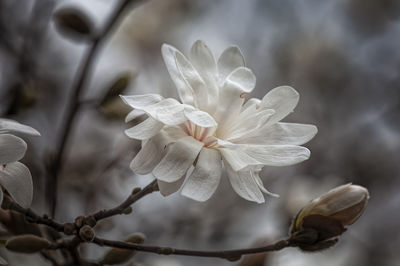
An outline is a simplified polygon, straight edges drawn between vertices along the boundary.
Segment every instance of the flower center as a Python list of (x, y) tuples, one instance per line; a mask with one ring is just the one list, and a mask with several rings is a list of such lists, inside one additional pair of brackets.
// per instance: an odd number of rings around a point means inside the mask
[(188, 121), (181, 125), (181, 127), (185, 133), (189, 136), (191, 136), (197, 140), (201, 142), (204, 142), (205, 147), (209, 148), (216, 147), (217, 145), (217, 141), (207, 138), (214, 135), (215, 137), (216, 128), (209, 128), (201, 127), (189, 121)]

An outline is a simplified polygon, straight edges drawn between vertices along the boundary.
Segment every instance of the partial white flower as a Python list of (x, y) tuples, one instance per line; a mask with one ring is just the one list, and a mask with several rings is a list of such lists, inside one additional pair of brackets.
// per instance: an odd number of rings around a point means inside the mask
[[(181, 194), (198, 201), (204, 201), (210, 198), (215, 191), (220, 181), (223, 163), (233, 189), (243, 198), (260, 203), (264, 202), (264, 193), (276, 196), (265, 189), (259, 176), (262, 166), (284, 166), (299, 163), (309, 158), (310, 152), (307, 148), (300, 146), (314, 137), (318, 129), (313, 125), (279, 122), (292, 112), (299, 100), (299, 94), (289, 86), (278, 87), (268, 92), (262, 100), (252, 98), (246, 101), (244, 96), (254, 90), (256, 79), (252, 71), (246, 67), (242, 54), (238, 47), (230, 47), (225, 50), (217, 61), (207, 46), (202, 41), (196, 41), (192, 47), (189, 59), (172, 46), (164, 44), (162, 48), (162, 54), (169, 73), (177, 88), (180, 101), (170, 98), (165, 98), (157, 94), (122, 96), (123, 101), (134, 109), (127, 117), (127, 122), (145, 114), (147, 119), (126, 131), (127, 136), (134, 139), (142, 140), (142, 148), (131, 163), (131, 168), (138, 174), (152, 173), (158, 180), (161, 193), (167, 195), (176, 192), (183, 185)], [(185, 182), (185, 178), (191, 166), (195, 167)]]
[[(7, 191), (15, 201), (23, 207), (29, 207), (32, 201), (33, 193), (33, 189), (32, 178), (29, 169), (23, 164), (18, 161), (24, 157), (27, 147), (26, 141), (10, 133), (18, 133), (35, 136), (40, 136), (40, 133), (36, 130), (30, 127), (8, 119), (0, 119), (0, 183), (1, 187), (7, 190)], [(0, 188), (0, 205), (3, 198), (3, 192)]]

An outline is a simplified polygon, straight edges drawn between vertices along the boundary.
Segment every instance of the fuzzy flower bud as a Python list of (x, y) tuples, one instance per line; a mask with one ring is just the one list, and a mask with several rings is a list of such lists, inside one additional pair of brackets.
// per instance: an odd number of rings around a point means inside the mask
[(52, 245), (51, 244), (47, 239), (34, 235), (21, 235), (10, 238), (6, 241), (5, 247), (9, 250), (14, 252), (27, 253), (33, 253), (41, 251), (44, 249), (48, 248)]
[(346, 231), (345, 227), (354, 223), (361, 215), (366, 207), (369, 198), (369, 194), (367, 189), (363, 187), (355, 185), (348, 184), (337, 187), (331, 190), (325, 194), (313, 200), (298, 213), (292, 224), (290, 232), (293, 240), (298, 243), (301, 243), (300, 247), (304, 250), (313, 251), (324, 249), (336, 244), (336, 240), (328, 240), (339, 235)]
[[(136, 252), (133, 250), (123, 249), (117, 248), (113, 248), (107, 252), (101, 261), (101, 264), (112, 265), (118, 264), (122, 264), (126, 262), (134, 256)], [(144, 242), (146, 238), (144, 234), (140, 233), (135, 233), (127, 238), (125, 241), (126, 242), (134, 244), (140, 244)]]

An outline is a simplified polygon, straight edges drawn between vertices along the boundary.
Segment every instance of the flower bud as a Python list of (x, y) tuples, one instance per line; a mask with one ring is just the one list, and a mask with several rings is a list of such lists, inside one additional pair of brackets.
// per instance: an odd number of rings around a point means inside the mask
[(51, 246), (51, 242), (46, 239), (39, 237), (35, 235), (20, 235), (9, 239), (6, 243), (5, 247), (9, 250), (14, 252), (29, 253), (33, 253), (41, 251), (44, 249), (48, 248)]
[(300, 248), (311, 251), (325, 249), (335, 244), (337, 242), (328, 239), (338, 236), (346, 231), (345, 227), (354, 223), (361, 215), (366, 207), (369, 197), (368, 189), (356, 185), (346, 184), (333, 189), (318, 198), (313, 200), (298, 213), (293, 222), (291, 228), (291, 237), (294, 242), (302, 244)]
[[(112, 249), (106, 253), (101, 262), (101, 264), (111, 265), (120, 264), (124, 263), (134, 256), (135, 252), (134, 250), (115, 248)], [(126, 239), (125, 242), (137, 244), (140, 244), (144, 242), (146, 237), (141, 233), (135, 233)]]
[(93, 230), (90, 226), (86, 225), (84, 225), (79, 231), (79, 235), (82, 240), (90, 242), (94, 240), (95, 234)]

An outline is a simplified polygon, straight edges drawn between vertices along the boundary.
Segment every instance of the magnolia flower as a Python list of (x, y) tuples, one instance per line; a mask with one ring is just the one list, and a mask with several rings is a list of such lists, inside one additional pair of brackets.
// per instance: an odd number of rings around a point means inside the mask
[[(180, 102), (172, 98), (165, 98), (157, 94), (122, 96), (123, 101), (134, 109), (125, 120), (129, 121), (143, 114), (149, 116), (143, 122), (125, 131), (128, 137), (142, 141), (142, 148), (133, 160), (130, 166), (138, 174), (147, 174), (151, 172), (157, 178), (161, 193), (168, 195), (180, 189), (188, 172), (190, 174), (182, 188), (181, 194), (198, 201), (206, 201), (214, 193), (220, 181), (223, 163), (233, 189), (243, 198), (260, 203), (264, 202), (263, 192), (275, 196), (264, 188), (259, 173), (264, 166), (284, 166), (299, 163), (309, 158), (310, 152), (307, 148), (299, 146), (309, 141), (317, 132), (317, 128), (312, 125), (278, 122), (294, 110), (300, 96), (292, 87), (284, 86), (273, 89), (261, 100), (253, 98), (246, 101), (245, 96), (253, 90), (257, 81), (252, 71), (246, 67), (243, 56), (238, 47), (230, 47), (225, 50), (217, 61), (207, 46), (202, 41), (196, 41), (191, 49), (189, 59), (172, 46), (166, 44), (162, 45), (162, 54), (169, 73), (178, 91)], [(194, 171), (188, 171), (194, 164)]]
[[(32, 201), (33, 193), (33, 189), (32, 178), (29, 169), (23, 164), (17, 161), (23, 158), (27, 149), (27, 145), (25, 141), (18, 137), (9, 133), (20, 133), (39, 137), (40, 133), (34, 129), (30, 127), (8, 119), (0, 119), (0, 184), (2, 188), (6, 189), (13, 199), (23, 207), (29, 207)], [(3, 193), (0, 188), (0, 205), (3, 199)]]

